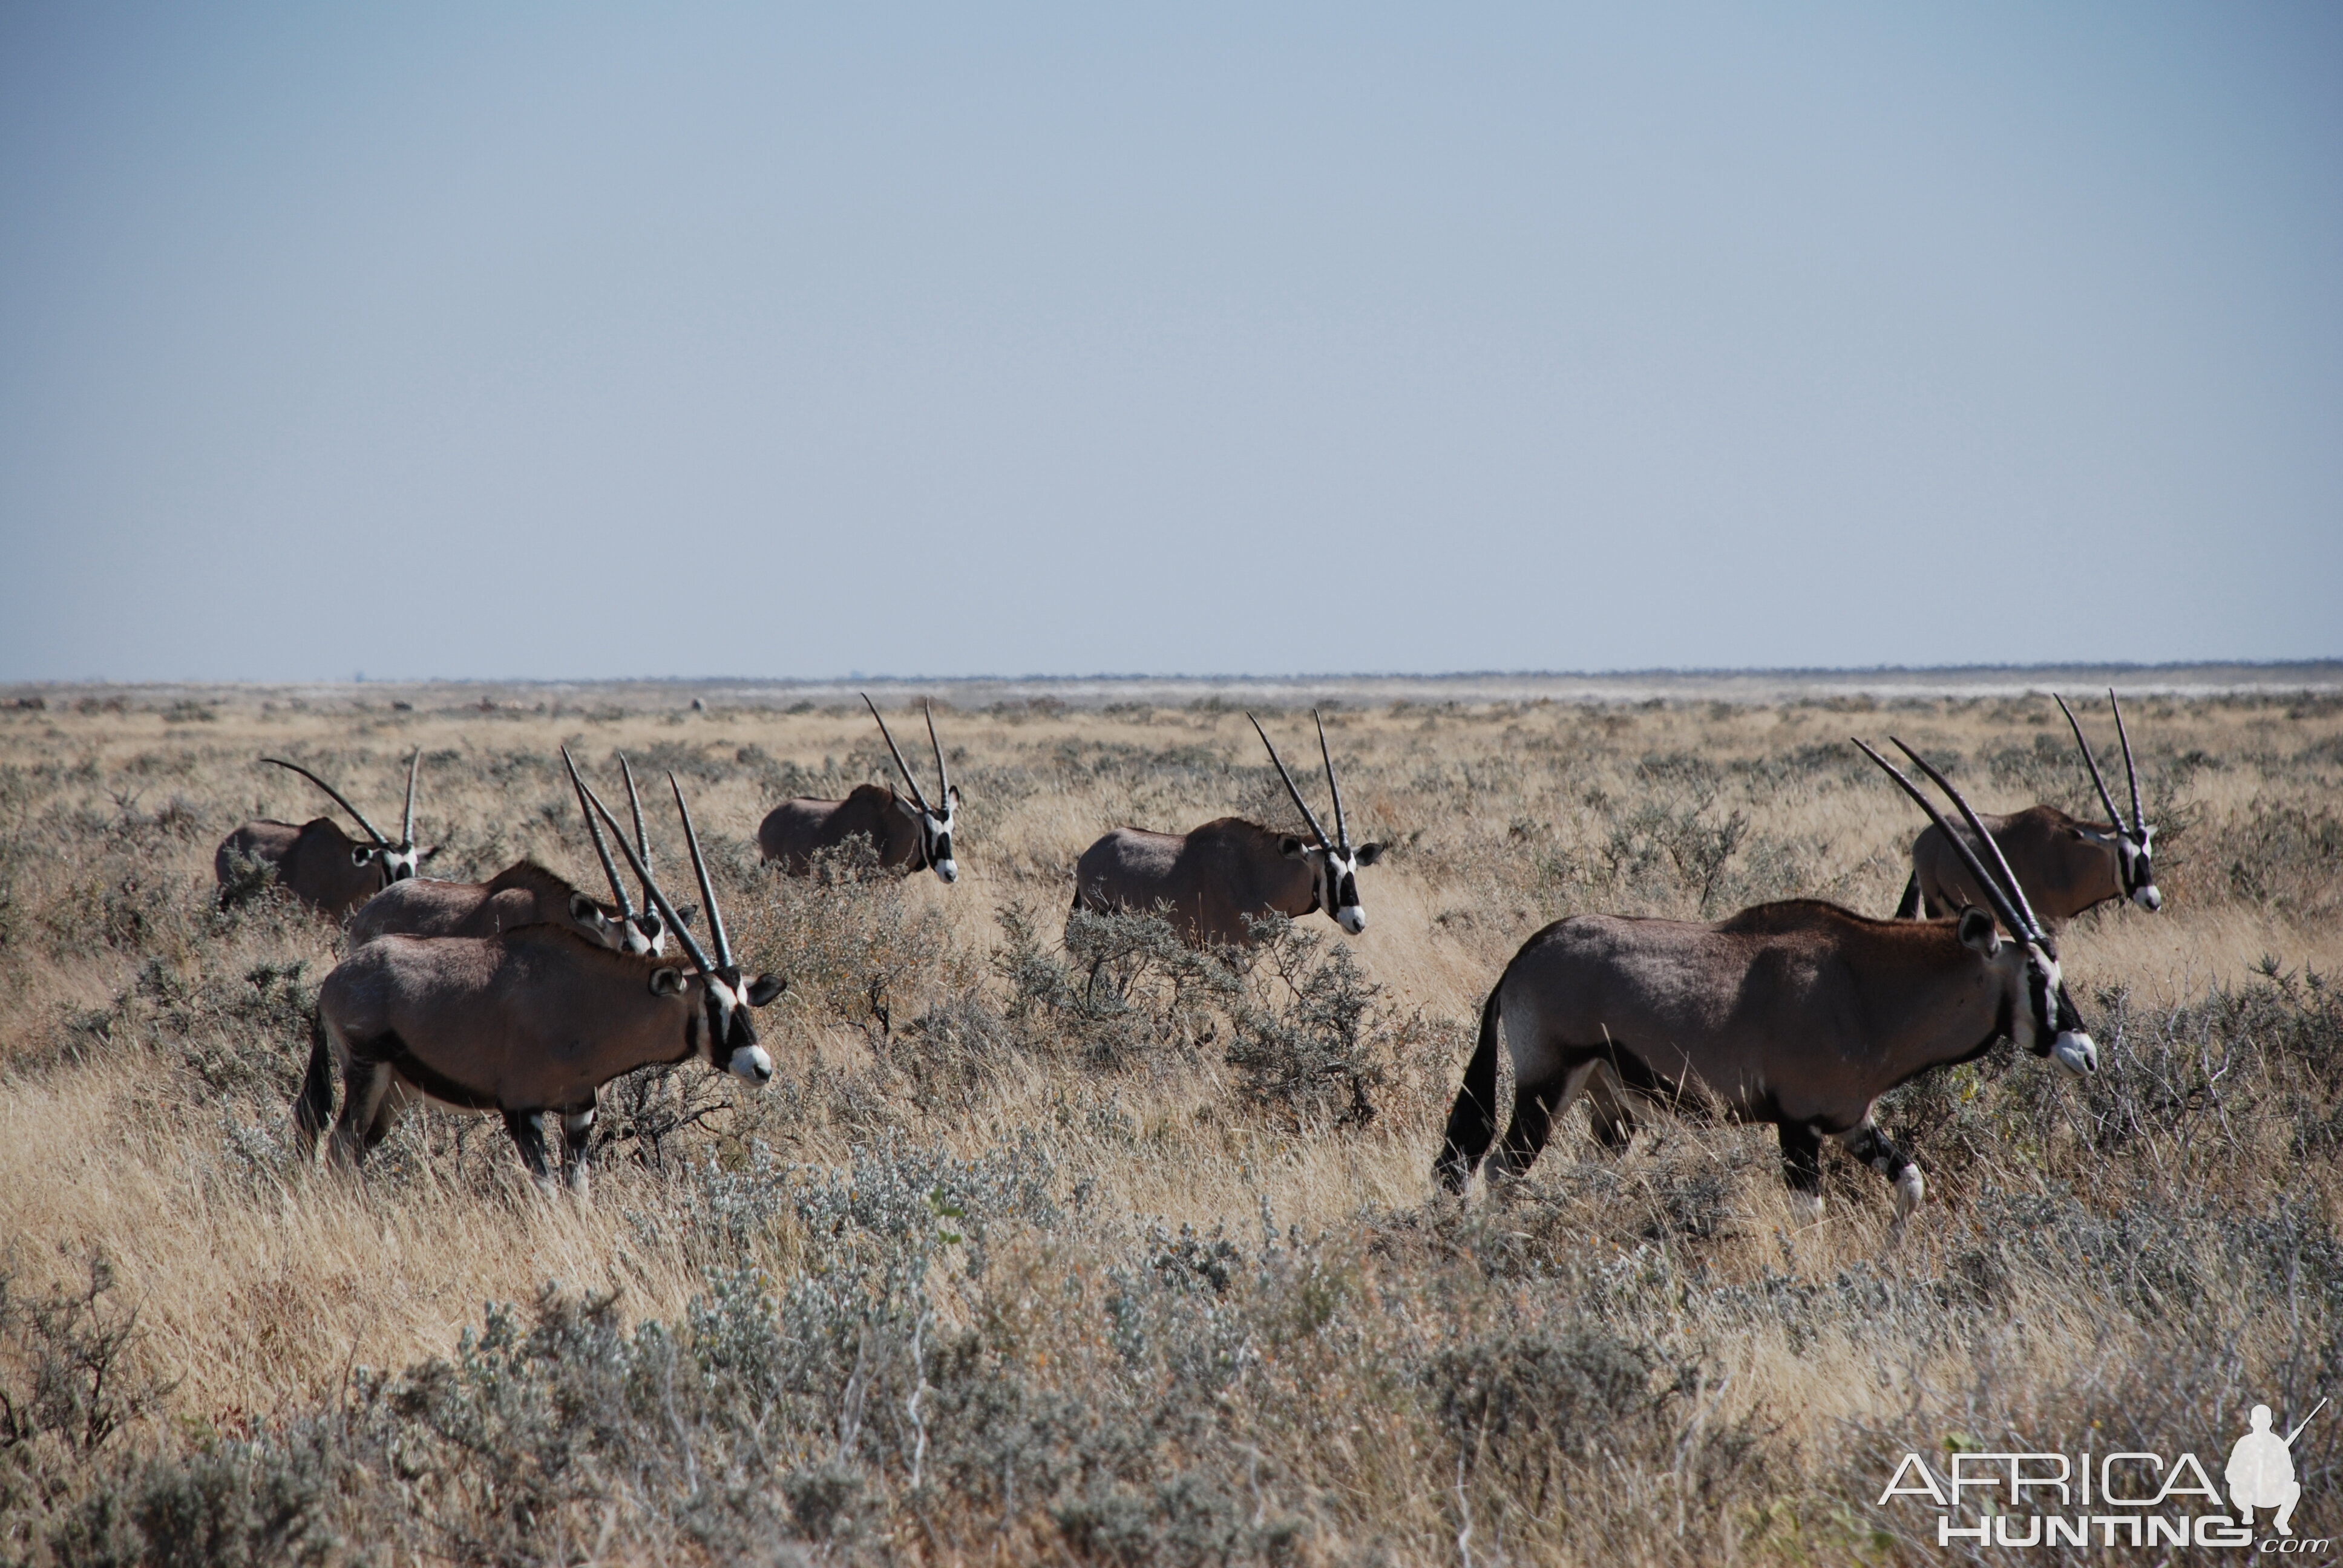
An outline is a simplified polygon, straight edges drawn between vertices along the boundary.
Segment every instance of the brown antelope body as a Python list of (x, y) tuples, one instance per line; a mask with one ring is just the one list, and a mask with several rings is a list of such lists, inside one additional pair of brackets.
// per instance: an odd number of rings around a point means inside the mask
[(622, 920), (614, 908), (601, 904), (556, 873), (532, 860), (521, 860), (485, 883), (459, 883), (417, 878), (393, 884), (368, 900), (348, 923), (348, 940), (352, 948), (388, 935), (420, 937), (486, 937), (528, 925), (563, 925), (599, 946), (615, 950), (623, 946)]
[(860, 836), (870, 840), (881, 868), (911, 871), (931, 868), (947, 885), (956, 881), (959, 873), (952, 843), (960, 790), (950, 784), (930, 711), (926, 719), (939, 770), (939, 797), (930, 803), (867, 693), (864, 699), (879, 724), (911, 795), (907, 799), (889, 785), (861, 784), (841, 800), (794, 798), (774, 808), (759, 825), (758, 839), (762, 857), (793, 877), (810, 875), (817, 853), (835, 849)]
[[(644, 1066), (703, 1058), (715, 1069), (763, 1083), (772, 1070), (749, 1016), (783, 989), (770, 975), (746, 983), (733, 959), (680, 789), (676, 792), (717, 951), (713, 960), (678, 921), (672, 906), (619, 833), (618, 844), (698, 972), (649, 956), (614, 952), (560, 925), (536, 925), (485, 937), (385, 936), (354, 950), (321, 985), (311, 1055), (294, 1115), (301, 1148), (310, 1152), (332, 1107), (332, 1070), (338, 1063), (346, 1090), (331, 1145), (335, 1162), (355, 1169), (415, 1098), (428, 1098), (459, 1109), (499, 1112), (532, 1174), (548, 1181), (547, 1117), (558, 1115), (564, 1131), (562, 1170), (574, 1187), (585, 1186), (584, 1153), (601, 1083)], [(595, 809), (618, 827), (581, 783)]]
[(1275, 913), (1296, 919), (1322, 909), (1351, 935), (1362, 933), (1366, 924), (1357, 889), (1357, 871), (1378, 861), (1383, 847), (1376, 843), (1351, 846), (1342, 800), (1322, 725), (1318, 729), (1336, 815), (1337, 834), (1330, 839), (1255, 720), (1274, 765), (1315, 838), (1314, 842), (1235, 817), (1216, 819), (1182, 835), (1124, 828), (1113, 829), (1086, 849), (1077, 862), (1074, 910), (1148, 911), (1161, 908), (1184, 940), (1195, 945), (1249, 945), (1254, 939), (1249, 923)]
[[(2133, 759), (2119, 709), (2110, 690), (2130, 788), (2131, 820), (2127, 825), (2107, 786), (2072, 711), (2053, 693), (2065, 712), (2110, 821), (2105, 824), (2082, 822), (2046, 804), (2004, 815), (1977, 814), (1981, 830), (1991, 837), (2033, 908), (2054, 932), (2076, 916), (2103, 902), (2126, 898), (2153, 913), (2163, 903), (2152, 865), (2153, 826), (2145, 821)], [(1933, 917), (1991, 906), (1946, 831), (1931, 824), (1915, 839), (1911, 854), (1913, 871), (1896, 913), (1899, 918)], [(1982, 847), (1972, 839), (1967, 847), (1972, 854)]]
[(274, 866), (277, 881), (308, 907), (338, 920), (388, 886), (415, 876), (419, 866), (437, 852), (436, 848), (417, 851), (413, 839), (414, 799), (420, 753), (418, 747), (410, 761), (402, 839), (394, 845), (331, 786), (302, 766), (271, 758), (261, 760), (302, 775), (331, 797), (368, 834), (369, 843), (350, 839), (330, 818), (320, 817), (300, 826), (267, 819), (247, 821), (226, 838), (215, 852), (216, 880), (224, 890), (237, 879), (237, 860)]
[[(1977, 1058), (2003, 1036), (2076, 1073), (2096, 1070), (2097, 1051), (2063, 984), (2053, 938), (1981, 867), (1976, 875), (2019, 940), (2005, 942), (1984, 910), (1926, 923), (1873, 920), (1815, 900), (1759, 905), (1715, 924), (1586, 914), (1560, 920), (1530, 938), (1508, 966), (1483, 1004), (1477, 1044), (1453, 1109), (1434, 1177), (1461, 1192), (1496, 1134), (1497, 1050), (1509, 1054), (1516, 1084), (1513, 1112), (1491, 1175), (1516, 1176), (1537, 1157), (1557, 1116), (1592, 1089), (1596, 1134), (1615, 1148), (1628, 1134), (1621, 1089), (1662, 1102), (1777, 1127), (1788, 1185), (1818, 1204), (1820, 1141), (1828, 1136), (1894, 1182), (1899, 1216), (1912, 1212), (1926, 1192), (1922, 1173), (1875, 1125), (1875, 1104), (1885, 1092), (1935, 1068)], [(1888, 770), (1936, 817), (1936, 809), (1892, 767)]]

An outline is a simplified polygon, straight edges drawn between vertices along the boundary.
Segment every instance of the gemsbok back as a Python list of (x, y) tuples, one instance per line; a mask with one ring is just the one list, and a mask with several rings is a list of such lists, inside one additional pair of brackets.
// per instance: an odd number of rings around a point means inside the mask
[(361, 827), (372, 843), (351, 839), (330, 818), (319, 817), (299, 826), (267, 819), (247, 821), (225, 839), (215, 852), (216, 880), (224, 890), (237, 879), (237, 859), (274, 865), (278, 881), (304, 903), (332, 918), (340, 919), (388, 886), (416, 876), (418, 867), (438, 852), (436, 847), (417, 852), (413, 838), (416, 784), (421, 752), (418, 746), (410, 760), (401, 838), (395, 845), (331, 785), (301, 765), (270, 757), (260, 760), (296, 772), (321, 789)]
[(1074, 910), (1150, 911), (1165, 905), (1172, 926), (1192, 945), (1244, 946), (1253, 941), (1250, 922), (1277, 912), (1295, 919), (1322, 909), (1352, 936), (1364, 931), (1366, 921), (1357, 890), (1357, 872), (1379, 859), (1383, 846), (1372, 842), (1353, 849), (1335, 771), (1320, 719), (1318, 732), (1336, 820), (1336, 835), (1330, 839), (1256, 719), (1248, 715), (1315, 841), (1279, 833), (1240, 817), (1222, 818), (1178, 836), (1128, 828), (1113, 829), (1085, 850), (1077, 863)]
[[(1519, 1175), (1544, 1146), (1554, 1119), (1592, 1089), (1596, 1136), (1615, 1150), (1630, 1134), (1615, 1086), (1686, 1110), (1777, 1127), (1787, 1185), (1820, 1211), (1820, 1141), (1828, 1136), (1894, 1183), (1899, 1221), (1924, 1201), (1922, 1172), (1878, 1131), (1873, 1113), (1881, 1095), (1936, 1068), (1976, 1059), (2003, 1037), (2076, 1074), (2096, 1070), (2097, 1051), (2064, 986), (2055, 944), (2005, 865), (1989, 874), (1925, 794), (1882, 756), (1863, 746), (1969, 859), (1970, 873), (2016, 940), (2005, 941), (1984, 910), (1926, 923), (1873, 920), (1815, 900), (1757, 905), (1715, 924), (1581, 914), (1549, 925), (1524, 943), (1491, 991), (1433, 1175), (1442, 1187), (1462, 1193), (1495, 1134), (1498, 1048), (1510, 1053), (1516, 1086), (1513, 1116), (1490, 1169), (1493, 1181)], [(1976, 814), (1933, 767), (1896, 742), (1975, 825)]]
[(626, 953), (660, 955), (665, 932), (655, 911), (639, 915), (616, 868), (567, 748), (561, 750), (589, 836), (613, 896), (610, 904), (600, 903), (560, 876), (530, 859), (520, 860), (485, 883), (453, 882), (418, 877), (393, 884), (368, 900), (351, 920), (347, 936), (352, 948), (386, 935), (481, 937), (534, 923), (565, 925), (598, 945)]
[(870, 699), (863, 699), (877, 720), (911, 796), (906, 800), (891, 785), (860, 784), (841, 800), (800, 798), (786, 800), (767, 814), (757, 833), (762, 857), (792, 876), (810, 875), (816, 852), (838, 848), (858, 834), (871, 840), (881, 867), (913, 871), (930, 868), (948, 885), (959, 878), (952, 837), (960, 791), (950, 784), (930, 709), (927, 723), (939, 771), (939, 795), (932, 804), (925, 796)]
[[(2151, 854), (2154, 828), (2145, 819), (2132, 753), (2115, 692), (2109, 692), (2127, 774), (2131, 812), (2128, 824), (2114, 800), (2071, 709), (2053, 694), (2071, 728), (2109, 820), (2107, 824), (2084, 823), (2045, 803), (2006, 815), (1981, 814), (1977, 819), (1995, 841), (2036, 910), (2054, 932), (2079, 913), (2108, 900), (2127, 898), (2149, 912), (2160, 910), (2163, 899), (2155, 880)], [(1913, 872), (1896, 912), (1899, 918), (1944, 915), (1987, 904), (1944, 834), (1932, 825), (1918, 835), (1912, 847)]]
[(601, 1084), (648, 1065), (704, 1060), (712, 1067), (762, 1085), (772, 1072), (749, 1013), (779, 995), (786, 983), (768, 974), (746, 982), (735, 960), (688, 809), (670, 775), (703, 900), (714, 956), (701, 949), (591, 789), (579, 786), (606, 823), (696, 972), (650, 956), (613, 952), (563, 925), (535, 925), (480, 938), (385, 936), (353, 951), (320, 985), (311, 1054), (294, 1116), (299, 1148), (309, 1154), (332, 1107), (332, 1070), (337, 1062), (346, 1086), (330, 1147), (334, 1164), (356, 1171), (412, 1099), (427, 1098), (458, 1109), (499, 1112), (530, 1173), (548, 1183), (547, 1118), (558, 1116), (563, 1132), (562, 1171), (573, 1190), (585, 1191), (587, 1150)]

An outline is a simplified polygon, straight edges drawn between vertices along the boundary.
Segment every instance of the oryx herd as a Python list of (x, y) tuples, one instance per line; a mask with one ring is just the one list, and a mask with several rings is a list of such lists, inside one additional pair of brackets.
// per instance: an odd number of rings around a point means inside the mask
[[(2073, 711), (2058, 699), (2110, 821), (2084, 823), (2044, 804), (2000, 817), (1977, 813), (1937, 769), (1898, 739), (1894, 744), (1957, 809), (1956, 826), (1909, 777), (1865, 742), (1854, 743), (1926, 813), (1897, 918), (1880, 920), (1814, 899), (1761, 904), (1714, 923), (1583, 913), (1550, 924), (1525, 941), (1489, 992), (1433, 1177), (1461, 1193), (1486, 1154), (1493, 1180), (1519, 1175), (1537, 1156), (1560, 1115), (1584, 1095), (1598, 1141), (1617, 1150), (1632, 1136), (1631, 1098), (1777, 1128), (1787, 1184), (1819, 1209), (1821, 1141), (1834, 1140), (1892, 1182), (1899, 1220), (1922, 1201), (1923, 1175), (1874, 1123), (1879, 1097), (1934, 1068), (1976, 1059), (2004, 1038), (2075, 1074), (2095, 1071), (2098, 1050), (2062, 981), (2057, 938), (2074, 915), (2113, 899), (2161, 908), (2129, 737), (2110, 691), (2130, 792), (2129, 819), (2118, 810)], [(302, 1147), (311, 1150), (333, 1109), (333, 1067), (344, 1080), (332, 1158), (354, 1170), (414, 1098), (500, 1115), (531, 1172), (548, 1184), (548, 1117), (560, 1119), (563, 1174), (580, 1189), (599, 1087), (638, 1068), (694, 1060), (761, 1084), (774, 1070), (749, 1016), (785, 989), (776, 976), (742, 977), (681, 785), (668, 778), (699, 893), (699, 909), (675, 904), (658, 882), (632, 768), (618, 757), (631, 821), (622, 827), (564, 749), (561, 757), (611, 897), (607, 903), (528, 859), (478, 885), (423, 879), (413, 832), (420, 749), (410, 760), (401, 835), (396, 845), (314, 771), (271, 758), (322, 789), (369, 837), (354, 841), (331, 820), (246, 822), (219, 846), (215, 869), (225, 890), (264, 862), (299, 900), (347, 925), (348, 953), (320, 987), (308, 1069), (293, 1113)], [(1366, 929), (1358, 880), (1383, 847), (1353, 843), (1322, 720), (1316, 728), (1334, 819), (1331, 838), (1256, 719), (1252, 723), (1311, 839), (1229, 815), (1180, 835), (1118, 827), (1076, 860), (1074, 910), (1155, 912), (1197, 946), (1251, 944), (1267, 918), (1323, 912), (1353, 937)], [(930, 799), (866, 696), (909, 794), (867, 782), (840, 800), (789, 799), (773, 808), (756, 830), (763, 859), (789, 876), (809, 875), (820, 853), (865, 839), (883, 868), (959, 879), (953, 837), (960, 798), (929, 712), (936, 793)], [(1510, 1118), (1498, 1139), (1501, 1047), (1514, 1080)], [(666, 958), (671, 938), (690, 967)]]

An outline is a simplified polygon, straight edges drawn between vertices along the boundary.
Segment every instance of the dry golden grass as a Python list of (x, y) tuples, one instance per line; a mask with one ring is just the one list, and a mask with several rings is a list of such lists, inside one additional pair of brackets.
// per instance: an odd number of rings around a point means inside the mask
[[(909, 1019), (985, 976), (1004, 908), (1031, 909), (1054, 933), (1079, 851), (1118, 823), (1176, 830), (1232, 811), (1282, 822), (1289, 812), (1242, 713), (1212, 708), (938, 713), (964, 801), (959, 886), (905, 882), (887, 940), (929, 944), (900, 978), (888, 1037), (786, 1003), (762, 1023), (780, 1075), (689, 1146), (732, 1161), (753, 1140), (789, 1161), (840, 1169), (887, 1135), (973, 1160), (1030, 1128), (1046, 1134), (1061, 1191), (1085, 1188), (1080, 1234), (1002, 1229), (986, 1286), (941, 1289), (942, 1321), (1031, 1348), (1033, 1385), (1081, 1392), (1111, 1357), (1095, 1326), (1120, 1248), (1141, 1257), (1151, 1226), (1258, 1237), (1264, 1213), (1319, 1242), (1349, 1298), (1381, 1301), (1378, 1333), (1432, 1346), (1539, 1301), (1541, 1269), (1590, 1281), (1610, 1267), (1640, 1305), (1618, 1317), (1648, 1344), (1696, 1346), (1706, 1383), (1681, 1399), (1674, 1462), (1615, 1460), (1612, 1505), (1506, 1513), (1496, 1468), (1460, 1488), (1418, 1412), (1347, 1381), (1332, 1351), (1266, 1357), (1254, 1394), (1299, 1438), (1270, 1461), (1305, 1557), (1453, 1562), (1469, 1496), (1483, 1552), (1557, 1563), (1755, 1556), (1866, 1561), (1907, 1549), (1844, 1519), (1851, 1433), (1930, 1444), (2003, 1356), (2037, 1390), (2127, 1386), (2169, 1350), (2083, 1281), (2016, 1277), (1982, 1291), (1973, 1338), (1896, 1332), (1717, 1305), (1717, 1292), (1828, 1290), (1855, 1270), (1892, 1293), (1956, 1280), (1979, 1246), (1981, 1188), (2114, 1205), (2125, 1181), (2258, 1212), (2284, 1194), (2324, 1230), (2337, 1221), (2331, 1169), (2290, 1153), (2288, 1125), (2228, 1125), (2226, 1163), (2190, 1162), (2205, 1125), (2176, 1112), (2101, 1169), (2065, 1129), (2021, 1121), (2056, 1091), (2006, 1087), (2038, 1066), (2021, 1061), (1986, 1084), (1996, 1124), (1920, 1141), (1936, 1201), (1899, 1237), (1884, 1185), (1832, 1152), (1829, 1218), (1800, 1226), (1780, 1190), (1770, 1131), (1681, 1127), (1660, 1116), (1616, 1163), (1568, 1125), (1521, 1199), (1463, 1217), (1432, 1201), (1426, 1175), (1463, 1059), (1453, 1049), (1497, 971), (1531, 930), (1573, 910), (1716, 916), (1760, 898), (1813, 893), (1884, 915), (1899, 895), (1916, 813), (1843, 743), (1851, 732), (1951, 758), (1981, 809), (2049, 799), (2084, 815), (2089, 788), (2047, 699), (1723, 706), (1392, 705), (1329, 714), (1356, 837), (1393, 846), (1362, 882), (1371, 927), (1353, 950), (1397, 1016), (1421, 1010), (1451, 1054), (1398, 1064), (1370, 1126), (1314, 1130), (1243, 1101), (1215, 1055), (1102, 1073), (1026, 1056), (955, 1098), (914, 1095)], [(674, 712), (264, 706), (232, 695), (197, 709), (0, 712), (0, 1237), (19, 1297), (75, 1280), (102, 1253), (138, 1315), (137, 1368), (171, 1386), (129, 1443), (265, 1432), (336, 1401), (357, 1365), (396, 1370), (450, 1353), (489, 1301), (531, 1301), (545, 1282), (618, 1295), (627, 1320), (678, 1320), (706, 1284), (707, 1241), (639, 1211), (683, 1201), (654, 1172), (608, 1163), (592, 1203), (538, 1199), (492, 1122), (433, 1111), (399, 1133), (367, 1189), (269, 1163), (285, 1113), (247, 1085), (196, 1095), (120, 1021), (172, 1018), (155, 988), (304, 960), (310, 985), (335, 961), (336, 934), (297, 915), (210, 916), (212, 847), (246, 816), (307, 819), (324, 803), (257, 754), (304, 758), (387, 824), (408, 748), (425, 749), (420, 837), (474, 876), (528, 853), (589, 885), (591, 862), (558, 770), (516, 764), (566, 743), (601, 777), (615, 752), (677, 762), (726, 876), (735, 939), (751, 965), (794, 972), (774, 901), (814, 896), (749, 872), (739, 852), (781, 789), (882, 777), (880, 742), (860, 710)], [(2343, 769), (2343, 703), (2147, 699), (2128, 710), (2160, 836), (2165, 914), (2112, 907), (2079, 920), (2066, 941), (2069, 984), (2114, 1051), (2109, 1005), (2142, 1020), (2246, 985), (2266, 955), (2288, 970), (2343, 969), (2342, 875), (2331, 861), (2249, 863), (2275, 813), (2330, 821)], [(1123, 1552), (1029, 1504), (984, 1535), (890, 1525), (837, 1550), (959, 1561)], [(1756, 1445), (1736, 1496), (1698, 1503), (1696, 1538), (1674, 1535), (1701, 1432)], [(1662, 840), (1721, 830), (1739, 814), (1742, 838), (1706, 885)], [(645, 1560), (719, 1549), (626, 1522), (605, 1550)], [(243, 1043), (282, 1081), (307, 1040), (256, 1026)], [(1306, 714), (1268, 719), (1291, 765), (1314, 759)], [(670, 886), (688, 880), (669, 809), (649, 802)], [(2056, 1424), (2064, 1414), (1996, 1389), (1986, 1403)], [(2224, 1321), (2244, 1336), (2270, 1309), (2244, 1292)], [(804, 1240), (786, 1224), (760, 1262), (784, 1271)], [(19, 1513), (16, 1548), (65, 1495)]]

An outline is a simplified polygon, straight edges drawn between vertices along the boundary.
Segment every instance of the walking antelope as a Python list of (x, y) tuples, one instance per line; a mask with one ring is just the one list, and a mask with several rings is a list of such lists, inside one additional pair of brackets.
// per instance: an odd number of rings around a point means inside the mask
[[(2110, 821), (2105, 825), (2079, 822), (2056, 808), (2039, 804), (2008, 815), (1978, 817), (2035, 906), (2055, 931), (2077, 914), (2110, 900), (2127, 898), (2148, 911), (2159, 910), (2163, 898), (2155, 881), (2150, 852), (2155, 829), (2145, 820), (2133, 759), (2116, 694), (2108, 691), (2127, 768), (2131, 809), (2129, 825), (2116, 805), (2076, 718), (2062, 699), (2052, 693), (2069, 723)], [(1912, 847), (1913, 871), (1896, 912), (1899, 918), (1951, 913), (1986, 903), (1938, 829), (1930, 826), (1918, 835)]]
[[(1970, 873), (2016, 940), (2004, 942), (1984, 910), (1926, 923), (1872, 920), (1816, 900), (1756, 905), (1716, 924), (1591, 915), (1566, 918), (1533, 935), (1509, 964), (1483, 1007), (1478, 1041), (1450, 1117), (1434, 1179), (1461, 1193), (1495, 1134), (1496, 1055), (1502, 1039), (1514, 1069), (1514, 1111), (1490, 1170), (1493, 1180), (1518, 1175), (1537, 1157), (1557, 1116), (1592, 1087), (1596, 1136), (1615, 1150), (1631, 1131), (1612, 1083), (1664, 1101), (1777, 1127), (1787, 1184), (1819, 1209), (1819, 1141), (1827, 1135), (1894, 1183), (1899, 1219), (1916, 1209), (1926, 1192), (1921, 1171), (1878, 1131), (1873, 1111), (1881, 1095), (1932, 1069), (1978, 1058), (2004, 1035), (2075, 1074), (2096, 1070), (2097, 1050), (2063, 984), (2055, 942), (2004, 863), (1990, 874), (1927, 797), (1891, 763), (1864, 746), (1966, 857)], [(1934, 768), (1896, 742), (1975, 825), (1976, 814)]]
[(860, 834), (871, 840), (883, 868), (931, 869), (947, 885), (956, 881), (959, 874), (951, 841), (960, 791), (950, 784), (930, 709), (925, 716), (939, 771), (939, 796), (933, 805), (927, 799), (872, 701), (864, 693), (864, 699), (878, 723), (911, 795), (906, 801), (891, 785), (861, 784), (840, 801), (802, 798), (784, 801), (765, 817), (757, 833), (763, 859), (779, 863), (789, 876), (809, 876), (816, 851), (833, 849)]
[(349, 838), (330, 818), (319, 817), (299, 826), (265, 818), (246, 822), (220, 843), (215, 857), (216, 879), (224, 890), (236, 879), (238, 860), (274, 865), (278, 881), (307, 905), (339, 920), (389, 885), (415, 877), (418, 867), (438, 852), (436, 847), (417, 852), (414, 841), (414, 806), (420, 750), (418, 746), (410, 760), (401, 838), (395, 845), (331, 785), (301, 765), (272, 758), (260, 760), (296, 772), (317, 786), (355, 819), (373, 841), (369, 845)]
[[(351, 920), (347, 938), (352, 948), (389, 934), (422, 937), (463, 936), (478, 937), (536, 923), (566, 924), (598, 945), (631, 954), (659, 955), (663, 950), (663, 930), (656, 913), (639, 914), (616, 868), (567, 748), (561, 750), (593, 845), (614, 899), (610, 905), (602, 904), (547, 868), (524, 859), (485, 883), (460, 883), (416, 877), (392, 885), (368, 900)], [(639, 832), (639, 803), (634, 803)]]
[(1082, 853), (1076, 869), (1075, 910), (1146, 911), (1168, 905), (1168, 919), (1188, 942), (1199, 945), (1247, 945), (1253, 940), (1248, 922), (1276, 911), (1295, 919), (1322, 909), (1350, 934), (1363, 933), (1366, 921), (1357, 891), (1356, 872), (1381, 858), (1379, 842), (1352, 848), (1339, 786), (1322, 724), (1313, 709), (1336, 819), (1336, 835), (1330, 839), (1259, 724), (1249, 715), (1289, 793), (1315, 837), (1315, 844), (1235, 817), (1222, 818), (1179, 836), (1127, 828), (1113, 829)]
[(355, 1170), (410, 1101), (425, 1097), (458, 1109), (499, 1112), (531, 1174), (548, 1182), (547, 1117), (558, 1115), (563, 1133), (562, 1171), (573, 1190), (586, 1188), (584, 1154), (602, 1083), (645, 1066), (704, 1059), (713, 1068), (762, 1084), (772, 1075), (770, 1059), (758, 1040), (749, 1012), (779, 994), (787, 983), (768, 974), (745, 983), (731, 950), (689, 811), (670, 774), (707, 915), (713, 958), (695, 940), (600, 801), (581, 781), (580, 789), (611, 829), (658, 913), (686, 951), (695, 973), (649, 955), (611, 951), (562, 924), (537, 924), (483, 937), (385, 936), (353, 951), (321, 984), (308, 1066), (294, 1113), (299, 1148), (309, 1155), (332, 1106), (332, 1066), (339, 1062), (345, 1096), (330, 1144), (334, 1162)]

